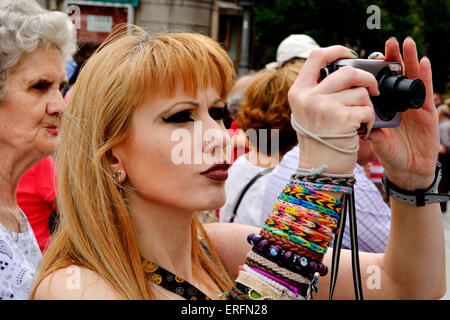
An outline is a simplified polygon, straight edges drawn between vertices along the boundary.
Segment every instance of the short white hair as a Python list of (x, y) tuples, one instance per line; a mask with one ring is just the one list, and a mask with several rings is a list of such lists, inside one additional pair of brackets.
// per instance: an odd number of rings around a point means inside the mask
[(48, 48), (52, 46), (56, 47), (61, 53), (63, 60), (70, 59), (77, 50), (76, 33), (76, 29), (67, 14), (62, 12), (45, 10), (34, 0), (0, 0), (0, 102), (6, 93), (10, 70), (18, 64), (24, 54), (32, 52), (39, 48)]

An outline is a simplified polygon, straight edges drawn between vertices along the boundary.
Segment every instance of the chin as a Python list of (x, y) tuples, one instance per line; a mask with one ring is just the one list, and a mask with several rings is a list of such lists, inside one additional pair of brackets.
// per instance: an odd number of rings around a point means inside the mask
[(206, 203), (203, 204), (203, 205), (196, 209), (197, 211), (208, 210), (215, 210), (220, 208), (224, 205), (226, 201), (225, 192), (222, 193), (224, 194), (216, 194), (215, 196), (205, 197), (204, 199)]

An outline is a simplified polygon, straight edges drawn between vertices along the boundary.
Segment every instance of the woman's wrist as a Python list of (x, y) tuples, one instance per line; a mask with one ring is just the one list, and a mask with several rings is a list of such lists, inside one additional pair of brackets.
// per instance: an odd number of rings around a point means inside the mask
[(421, 189), (424, 190), (428, 189), (432, 184), (435, 178), (435, 172), (430, 173), (425, 175), (409, 173), (393, 172), (386, 170), (385, 174), (391, 183), (402, 189), (409, 191), (413, 191)]

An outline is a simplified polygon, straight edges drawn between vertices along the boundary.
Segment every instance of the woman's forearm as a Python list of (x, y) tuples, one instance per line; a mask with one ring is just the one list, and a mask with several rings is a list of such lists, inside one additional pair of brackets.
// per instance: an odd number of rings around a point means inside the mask
[(391, 198), (391, 230), (382, 267), (385, 275), (393, 286), (393, 298), (408, 299), (432, 299), (439, 298), (444, 294), (446, 289), (445, 266), (445, 243), (442, 216), (439, 204), (431, 204), (421, 207), (404, 203)]

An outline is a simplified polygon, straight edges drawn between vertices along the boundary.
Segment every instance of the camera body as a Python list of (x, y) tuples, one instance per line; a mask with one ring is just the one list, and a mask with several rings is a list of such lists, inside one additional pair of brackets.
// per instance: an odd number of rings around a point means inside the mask
[(419, 79), (409, 79), (402, 75), (402, 66), (400, 63), (393, 61), (369, 60), (365, 59), (340, 59), (329, 65), (321, 70), (321, 78), (323, 79), (333, 72), (344, 66), (349, 66), (366, 71), (374, 75), (378, 83), (378, 88), (380, 92), (379, 96), (370, 96), (375, 112), (375, 120), (373, 128), (396, 127), (400, 124), (401, 118), (401, 113), (409, 109), (417, 109), (421, 107), (425, 100), (426, 91), (423, 82)]

